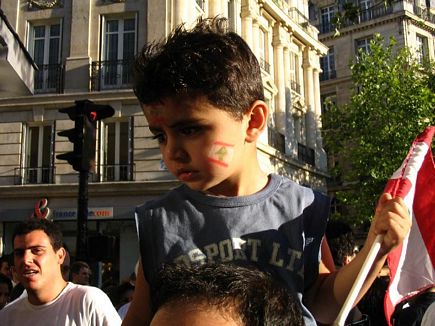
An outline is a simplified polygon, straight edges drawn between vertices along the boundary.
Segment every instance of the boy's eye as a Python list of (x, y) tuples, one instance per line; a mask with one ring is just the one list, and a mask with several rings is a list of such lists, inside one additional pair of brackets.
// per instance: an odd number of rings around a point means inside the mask
[(197, 126), (192, 126), (188, 127), (185, 127), (180, 130), (180, 134), (181, 133), (186, 136), (193, 135), (199, 132), (201, 128)]
[(152, 137), (152, 139), (157, 140), (158, 143), (160, 144), (164, 142), (165, 140), (165, 136), (162, 132), (161, 134), (157, 134)]

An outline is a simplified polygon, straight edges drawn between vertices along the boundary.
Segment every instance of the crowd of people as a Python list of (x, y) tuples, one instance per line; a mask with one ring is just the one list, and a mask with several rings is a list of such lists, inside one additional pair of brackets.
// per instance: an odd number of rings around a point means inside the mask
[[(136, 58), (133, 69), (135, 94), (139, 100), (151, 132), (158, 143), (166, 168), (183, 183), (161, 197), (147, 202), (136, 209), (140, 257), (133, 279), (114, 287), (102, 289), (89, 285), (91, 270), (86, 262), (74, 262), (69, 266), (71, 258), (63, 245), (61, 232), (55, 222), (42, 219), (30, 219), (19, 224), (12, 235), (14, 275), (23, 292), (0, 311), (0, 323), (7, 325), (121, 325), (193, 325), (206, 324), (243, 326), (260, 325), (305, 325), (332, 324), (342, 306), (378, 234), (384, 235), (381, 247), (357, 297), (357, 302), (362, 300), (382, 271), (389, 253), (401, 243), (410, 230), (411, 222), (405, 202), (388, 194), (381, 194), (364, 246), (336, 256), (334, 265), (325, 235), (328, 223), (330, 201), (327, 196), (298, 184), (283, 176), (264, 172), (257, 156), (257, 142), (269, 123), (269, 109), (265, 101), (260, 67), (255, 55), (240, 36), (228, 30), (226, 22), (223, 18), (203, 19), (190, 31), (183, 25), (179, 26), (164, 40), (146, 45)], [(349, 323), (358, 323), (366, 312), (357, 306)]]

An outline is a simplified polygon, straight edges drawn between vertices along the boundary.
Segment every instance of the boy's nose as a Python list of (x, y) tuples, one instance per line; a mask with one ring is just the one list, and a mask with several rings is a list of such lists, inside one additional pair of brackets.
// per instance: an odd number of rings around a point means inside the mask
[(171, 140), (169, 141), (168, 141), (165, 147), (165, 153), (166, 158), (171, 160), (178, 161), (185, 161), (188, 157), (188, 155), (181, 141), (175, 140)]

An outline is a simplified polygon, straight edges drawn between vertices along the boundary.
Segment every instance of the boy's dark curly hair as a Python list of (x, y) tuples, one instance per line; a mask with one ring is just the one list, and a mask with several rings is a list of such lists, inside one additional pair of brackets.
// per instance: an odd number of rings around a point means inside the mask
[(227, 31), (227, 19), (217, 17), (209, 19), (200, 19), (193, 29), (187, 30), (184, 25), (178, 26), (165, 40), (146, 45), (137, 56), (133, 65), (134, 85), (134, 92), (142, 104), (149, 104), (158, 103), (169, 98), (206, 96), (209, 102), (217, 107), (230, 113), (239, 120), (255, 100), (264, 100), (264, 93), (259, 64), (254, 54), (244, 40), (238, 34)]
[(213, 308), (228, 316), (239, 317), (244, 325), (255, 326), (300, 326), (304, 325), (301, 309), (295, 296), (280, 282), (274, 279), (268, 274), (253, 267), (221, 263), (223, 264), (208, 264), (188, 267), (184, 265), (164, 264), (157, 274), (157, 281), (151, 286), (152, 296), (152, 306), (154, 313), (160, 308), (180, 305), (194, 306), (200, 308)]

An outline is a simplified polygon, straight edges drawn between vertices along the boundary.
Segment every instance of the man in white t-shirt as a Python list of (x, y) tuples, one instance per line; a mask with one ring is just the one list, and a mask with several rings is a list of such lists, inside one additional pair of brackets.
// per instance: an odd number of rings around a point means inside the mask
[(25, 222), (20, 223), (15, 229), (12, 238), (14, 253), (14, 265), (19, 280), (23, 285), (26, 291), (17, 299), (0, 311), (0, 321), (2, 325), (18, 326), (29, 325), (33, 326), (60, 325), (76, 326), (81, 325), (103, 326), (120, 325), (121, 320), (107, 295), (97, 287), (83, 286), (67, 282), (62, 278), (61, 266), (65, 258), (66, 252), (62, 245), (62, 234), (58, 226), (49, 220), (33, 218)]

